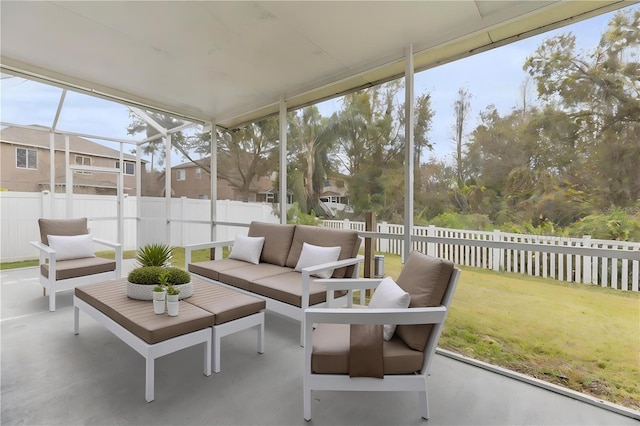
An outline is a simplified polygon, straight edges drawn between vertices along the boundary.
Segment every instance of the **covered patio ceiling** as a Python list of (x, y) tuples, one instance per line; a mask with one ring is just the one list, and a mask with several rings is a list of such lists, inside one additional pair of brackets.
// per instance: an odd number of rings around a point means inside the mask
[(1, 24), (1, 72), (37, 80), (136, 106), (168, 113), (195, 122), (215, 121), (218, 126), (231, 128), (278, 112), (281, 99), (291, 109), (400, 77), (405, 73), (405, 47), (412, 45), (415, 69), (419, 71), (626, 6), (636, 1), (412, 1), (177, 1), (173, 2), (135, 1), (37, 1), (31, 2), (3, 0), (0, 4)]

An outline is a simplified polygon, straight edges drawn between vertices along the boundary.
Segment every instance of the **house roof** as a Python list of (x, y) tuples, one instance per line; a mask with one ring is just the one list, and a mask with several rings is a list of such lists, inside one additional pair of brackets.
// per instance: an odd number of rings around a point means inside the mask
[[(43, 127), (43, 130), (38, 130), (34, 128), (18, 127), (10, 126), (0, 129), (0, 141), (7, 143), (40, 148), (49, 149), (49, 129)], [(95, 142), (73, 135), (69, 137), (69, 144), (70, 152), (98, 157), (112, 158), (116, 160), (120, 159), (120, 152)], [(55, 134), (55, 140), (54, 144), (57, 151), (65, 151), (65, 136), (60, 134)], [(135, 161), (137, 157), (127, 153), (123, 153), (124, 160)]]
[(109, 1), (95, 2), (37, 1), (5, 1), (0, 2), (1, 71), (37, 80), (125, 103), (166, 112), (196, 122), (215, 121), (217, 125), (229, 128), (279, 112), (281, 99), (291, 109), (396, 78), (404, 74), (407, 47), (411, 46), (414, 69), (419, 71), (629, 5), (636, 0), (552, 1), (323, 1)]

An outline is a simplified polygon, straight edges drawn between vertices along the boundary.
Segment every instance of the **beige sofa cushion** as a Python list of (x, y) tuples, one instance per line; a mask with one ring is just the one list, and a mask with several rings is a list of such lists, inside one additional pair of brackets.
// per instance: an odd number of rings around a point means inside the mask
[(246, 266), (219, 272), (219, 281), (248, 291), (255, 292), (253, 282), (260, 279), (292, 271), (292, 269), (268, 263), (263, 263), (255, 265), (244, 262)]
[[(56, 280), (60, 280), (85, 276), (95, 274), (114, 271), (116, 268), (116, 263), (115, 261), (98, 257), (91, 257), (89, 258), (85, 258), (57, 261), (56, 262)], [(49, 265), (47, 264), (40, 265), (41, 275), (48, 278), (49, 274)]]
[[(286, 266), (294, 268), (299, 260), (304, 242), (314, 245), (326, 247), (341, 246), (341, 251), (338, 260), (341, 260), (355, 257), (359, 251), (360, 241), (357, 232), (349, 230), (332, 229), (323, 227), (300, 225), (296, 225), (292, 243), (286, 263)], [(340, 268), (335, 270), (332, 276), (334, 278), (343, 278), (348, 272), (347, 268)]]
[(88, 234), (87, 222), (87, 218), (69, 219), (39, 219), (38, 222), (40, 230), (41, 242), (46, 245), (49, 245), (48, 239), (47, 235), (71, 236), (73, 235)]
[(219, 273), (225, 271), (236, 268), (245, 267), (250, 265), (250, 263), (239, 260), (226, 258), (224, 259), (213, 260), (191, 263), (188, 266), (188, 271), (213, 280), (218, 281), (219, 279)]
[[(302, 293), (302, 278), (300, 272), (289, 272), (255, 280), (252, 289), (255, 293), (290, 304), (297, 307), (301, 307)], [(309, 304), (314, 305), (326, 301), (326, 286), (315, 283), (313, 279), (310, 283), (309, 296)]]
[[(318, 374), (349, 374), (350, 326), (346, 324), (319, 324), (313, 332), (313, 344), (311, 364), (312, 372)], [(390, 341), (383, 341), (384, 374), (408, 374), (422, 370), (424, 353), (420, 351), (410, 349), (399, 337), (394, 336)]]
[(248, 233), (248, 237), (264, 237), (265, 239), (260, 259), (261, 262), (269, 263), (280, 266), (285, 266), (291, 245), (295, 229), (295, 225), (276, 224), (263, 222), (252, 221)]
[[(454, 268), (453, 263), (447, 260), (426, 255), (417, 251), (412, 251), (409, 256), (397, 280), (397, 285), (412, 296), (409, 308), (424, 307), (432, 307), (441, 305), (443, 296)], [(416, 350), (423, 351), (433, 325), (427, 324), (425, 325), (397, 325), (396, 334), (410, 347)]]

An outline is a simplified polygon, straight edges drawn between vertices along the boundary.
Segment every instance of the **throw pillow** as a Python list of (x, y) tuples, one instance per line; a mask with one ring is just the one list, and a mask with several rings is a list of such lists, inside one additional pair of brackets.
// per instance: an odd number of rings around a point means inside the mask
[(262, 251), (265, 239), (265, 237), (249, 237), (240, 235), (236, 235), (234, 243), (231, 252), (228, 257), (231, 259), (242, 260), (254, 264), (259, 264)]
[[(302, 251), (299, 259), (294, 269), (296, 271), (300, 271), (304, 268), (337, 261), (340, 255), (341, 250), (341, 246), (331, 247), (325, 247), (312, 245), (305, 242), (303, 245)], [(330, 278), (332, 275), (334, 270), (322, 271), (312, 275), (322, 278)]]
[(83, 234), (79, 235), (68, 236), (50, 235), (47, 236), (49, 247), (56, 251), (56, 260), (63, 260), (95, 257), (93, 249), (93, 238), (91, 234)]
[[(377, 309), (382, 308), (400, 308), (404, 309), (408, 308), (411, 300), (410, 294), (401, 289), (392, 278), (388, 277), (383, 279), (376, 289), (369, 303), (368, 307)], [(389, 341), (395, 333), (396, 325), (391, 325), (385, 324), (383, 332), (384, 340)]]

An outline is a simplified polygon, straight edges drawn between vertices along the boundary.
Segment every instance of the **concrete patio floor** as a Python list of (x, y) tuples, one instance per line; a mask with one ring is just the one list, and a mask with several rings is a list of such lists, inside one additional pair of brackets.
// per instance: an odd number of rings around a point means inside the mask
[(535, 424), (592, 425), (639, 425), (638, 420), (438, 354), (432, 363), (429, 392), (431, 417), (428, 422), (419, 417), (417, 396), (413, 393), (361, 392), (314, 392), (311, 422), (304, 422), (302, 410), (303, 349), (298, 344), (299, 323), (267, 312), (265, 354), (256, 353), (256, 330), (247, 330), (222, 339), (222, 372), (206, 377), (202, 374), (202, 345), (156, 359), (155, 400), (148, 404), (144, 397), (145, 362), (142, 357), (84, 313), (80, 317), (80, 335), (73, 335), (72, 292), (58, 294), (57, 312), (48, 312), (48, 303), (38, 282), (36, 268), (1, 271), (1, 425), (77, 424), (126, 425), (168, 424), (173, 425), (430, 425), (531, 425)]

